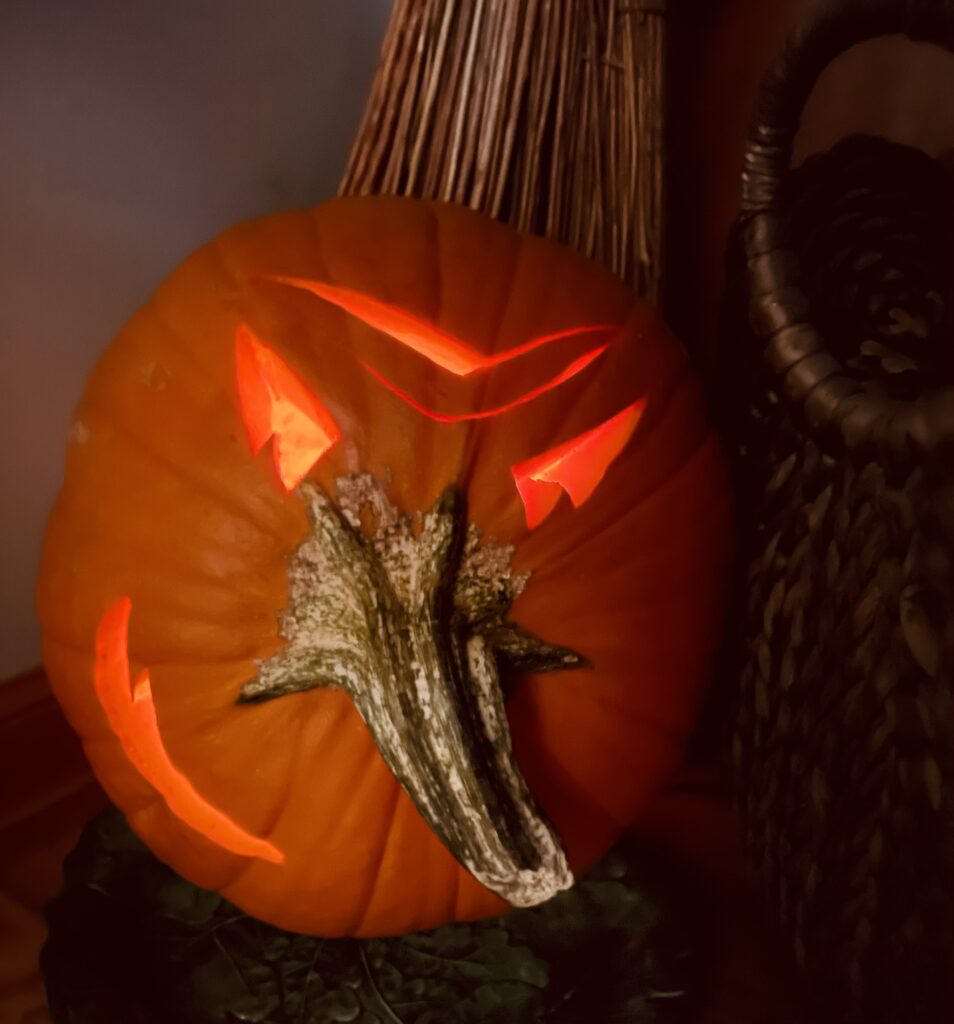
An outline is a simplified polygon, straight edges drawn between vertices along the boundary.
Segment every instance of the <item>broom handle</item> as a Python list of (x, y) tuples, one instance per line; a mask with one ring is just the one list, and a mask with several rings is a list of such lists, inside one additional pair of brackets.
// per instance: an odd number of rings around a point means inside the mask
[(763, 77), (754, 120), (745, 148), (741, 206), (753, 329), (765, 344), (764, 356), (771, 370), (782, 380), (784, 393), (803, 410), (808, 423), (830, 447), (895, 464), (910, 465), (912, 457), (949, 458), (954, 450), (954, 388), (947, 386), (925, 393), (912, 402), (870, 394), (847, 373), (812, 323), (810, 305), (801, 284), (800, 268), (787, 236), (780, 198), (803, 108), (821, 72), (840, 54), (854, 45), (876, 37), (899, 34), (954, 50), (954, 0), (826, 0), (793, 32), (771, 70)]

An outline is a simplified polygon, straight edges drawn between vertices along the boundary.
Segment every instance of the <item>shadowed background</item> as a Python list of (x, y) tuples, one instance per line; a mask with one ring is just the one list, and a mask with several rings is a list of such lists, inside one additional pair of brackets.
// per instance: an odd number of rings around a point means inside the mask
[[(390, 0), (165, 0), (2, 0), (0, 20), (0, 426), (6, 443), (0, 447), (0, 680), (39, 663), (39, 636), (32, 595), (45, 523), (60, 482), (70, 416), (96, 355), (185, 254), (233, 222), (323, 200), (335, 192), (362, 111), (391, 4)], [(726, 235), (737, 208), (742, 146), (759, 77), (791, 24), (814, 0), (670, 0), (666, 17), (669, 42), (667, 316), (691, 349), (712, 354)], [(954, 146), (954, 58), (931, 47), (881, 39), (849, 52), (826, 73), (809, 105), (800, 151), (823, 149), (848, 130), (874, 131), (939, 152)]]
[(32, 596), (46, 519), (60, 483), (70, 415), (97, 354), (183, 256), (234, 222), (292, 207), (310, 206), (335, 193), (367, 94), (391, 0), (284, 0), (275, 4), (255, 0), (2, 0), (0, 19), (0, 432), (5, 441), (0, 450), (0, 680), (39, 663), (39, 635)]
[[(1, 0), (0, 15), (0, 419), (6, 443), (0, 449), (0, 680), (40, 661), (32, 594), (44, 525), (61, 477), (69, 418), (96, 355), (160, 281), (190, 250), (235, 221), (321, 200), (334, 194), (370, 83), (391, 0), (165, 0)], [(737, 209), (743, 139), (759, 77), (792, 22), (813, 0), (670, 0), (667, 21), (670, 43), (667, 316), (693, 350), (713, 353), (726, 233)], [(0, 775), (22, 780), (0, 805), (0, 936), (10, 940), (0, 953), (0, 992), (17, 1020), (46, 1021), (34, 962), (43, 934), (40, 909), (58, 883), (60, 859), (104, 798), (85, 770), (77, 742), (53, 705), (40, 672), (0, 691)], [(720, 801), (704, 798), (715, 783), (707, 774), (679, 782), (643, 824), (669, 857), (692, 865), (701, 916), (715, 915), (714, 956), (703, 1019), (709, 1024), (794, 1020), (796, 991), (744, 892), (733, 821)], [(953, 59), (929, 48), (888, 40), (857, 48), (826, 74), (810, 106), (801, 151), (824, 148), (846, 130), (877, 131), (942, 153), (954, 143)]]

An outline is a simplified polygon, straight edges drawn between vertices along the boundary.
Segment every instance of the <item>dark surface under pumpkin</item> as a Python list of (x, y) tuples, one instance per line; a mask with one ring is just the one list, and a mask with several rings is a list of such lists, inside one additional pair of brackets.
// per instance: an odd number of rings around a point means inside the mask
[(131, 831), (120, 813), (109, 809), (91, 823), (65, 864), (65, 888), (47, 910), (49, 937), (40, 958), (53, 1018), (57, 1024), (210, 1024), (242, 1021), (257, 1024), (322, 1024), (347, 1021), (374, 1024), (674, 1024), (686, 1020), (693, 1004), (688, 989), (696, 969), (691, 943), (697, 941), (701, 920), (690, 921), (689, 906), (650, 855), (624, 843), (573, 888), (542, 905), (479, 922), (450, 924), (431, 931), (387, 939), (318, 939), (277, 929), (242, 913), (218, 894), (191, 885), (157, 860)]

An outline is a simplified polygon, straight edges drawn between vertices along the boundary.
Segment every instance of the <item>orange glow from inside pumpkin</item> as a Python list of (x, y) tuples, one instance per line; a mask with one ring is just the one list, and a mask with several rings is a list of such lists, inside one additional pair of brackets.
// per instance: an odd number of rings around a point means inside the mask
[(514, 465), (512, 471), (525, 510), (528, 529), (533, 529), (551, 513), (559, 500), (561, 490), (568, 494), (574, 507), (578, 507), (590, 497), (613, 462), (628, 443), (640, 420), (645, 406), (645, 400), (639, 400), (598, 426), (535, 457)]
[(449, 414), (439, 413), (430, 409), (419, 403), (406, 392), (400, 389), (371, 366), (362, 361), (362, 366), (389, 390), (425, 416), (435, 421), (446, 424), (485, 419), (503, 414), (538, 397), (562, 384), (578, 374), (605, 352), (610, 345), (604, 344), (574, 360), (560, 373), (545, 383), (504, 405), (488, 410), (471, 413)]
[(270, 842), (251, 835), (203, 798), (195, 789), (187, 777), (172, 764), (161, 738), (148, 670), (140, 672), (131, 688), (127, 646), (128, 625), (131, 609), (130, 597), (122, 597), (105, 612), (96, 632), (94, 679), (97, 696), (110, 724), (131, 764), (161, 794), (172, 813), (186, 824), (216, 844), (236, 854), (260, 858), (275, 863), (284, 862), (284, 854)]
[(340, 439), (340, 430), (329, 412), (274, 351), (254, 336), (249, 328), (243, 325), (236, 332), (236, 366), (240, 410), (253, 454), (257, 454), (270, 438), (274, 438), (273, 455), (276, 468), (285, 490), (290, 492), (300, 483), (315, 464)]
[(520, 357), (536, 349), (561, 339), (589, 333), (606, 333), (618, 331), (618, 324), (598, 324), (573, 327), (537, 337), (506, 351), (489, 355), (478, 352), (457, 338), (399, 308), (366, 295), (319, 281), (281, 276), (272, 280), (308, 291), (332, 303), (371, 327), (383, 332), (445, 370), (461, 378), (487, 370)]

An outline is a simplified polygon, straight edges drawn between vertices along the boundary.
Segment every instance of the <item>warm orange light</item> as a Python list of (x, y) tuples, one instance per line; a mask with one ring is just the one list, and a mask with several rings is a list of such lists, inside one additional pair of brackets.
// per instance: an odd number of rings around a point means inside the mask
[(512, 472), (525, 509), (528, 528), (533, 529), (549, 515), (558, 502), (561, 490), (568, 494), (574, 507), (578, 507), (591, 496), (610, 466), (629, 441), (643, 413), (646, 400), (639, 400), (598, 426), (537, 456), (513, 466)]
[(105, 611), (96, 633), (94, 679), (96, 693), (111, 726), (129, 760), (145, 779), (162, 795), (170, 809), (179, 819), (221, 847), (240, 855), (256, 857), (275, 863), (282, 863), (285, 855), (270, 842), (251, 835), (203, 798), (194, 788), (188, 778), (173, 765), (162, 742), (148, 671), (142, 670), (131, 689), (127, 648), (127, 635), (131, 606), (130, 597), (122, 597)]
[(340, 430), (329, 412), (272, 349), (256, 338), (249, 328), (242, 324), (236, 332), (236, 366), (240, 409), (253, 453), (257, 454), (270, 438), (274, 438), (273, 455), (278, 474), (286, 491), (293, 490), (317, 462), (340, 438)]
[(578, 374), (606, 351), (609, 345), (604, 344), (571, 362), (563, 371), (545, 383), (508, 403), (493, 409), (470, 413), (449, 414), (439, 413), (428, 408), (418, 402), (406, 392), (400, 389), (370, 365), (362, 362), (362, 366), (367, 370), (387, 388), (423, 415), (438, 422), (448, 424), (485, 419), (500, 415), (528, 402), (557, 387)]
[(332, 303), (372, 327), (385, 333), (438, 366), (459, 377), (464, 377), (518, 358), (535, 349), (564, 338), (590, 333), (606, 333), (618, 330), (618, 325), (598, 324), (573, 327), (537, 337), (504, 352), (489, 355), (478, 352), (457, 338), (399, 308), (358, 292), (314, 280), (280, 276), (272, 280), (308, 291)]

